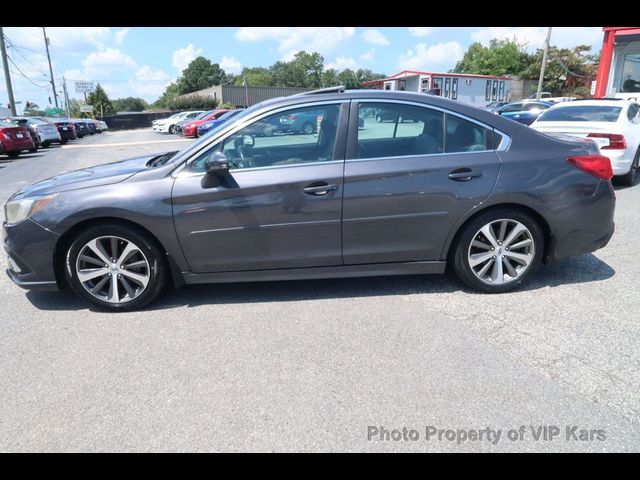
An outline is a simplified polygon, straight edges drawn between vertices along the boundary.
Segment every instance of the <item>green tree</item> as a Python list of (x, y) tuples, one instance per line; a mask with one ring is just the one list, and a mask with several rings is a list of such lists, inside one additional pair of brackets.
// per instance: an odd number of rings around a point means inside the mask
[[(590, 96), (590, 82), (596, 78), (599, 55), (591, 53), (591, 47), (586, 45), (580, 45), (570, 49), (566, 48), (561, 49), (551, 46), (548, 50), (548, 57), (543, 84), (543, 91), (547, 91), (555, 95), (585, 97)], [(528, 67), (522, 75), (526, 78), (538, 79), (542, 63), (543, 49), (538, 49), (532, 56), (532, 60)]]
[(322, 76), (324, 68), (324, 58), (319, 53), (315, 52), (310, 54), (304, 51), (299, 51), (290, 62), (280, 61), (271, 66), (270, 70), (273, 80), (275, 86), (296, 87), (321, 88), (322, 84)]
[(340, 82), (338, 77), (338, 73), (336, 69), (328, 69), (323, 72), (322, 79), (322, 87), (329, 87), (338, 85)]
[(188, 96), (181, 96), (174, 98), (169, 102), (168, 107), (173, 110), (194, 110), (198, 109), (205, 110), (211, 110), (217, 108), (218, 103), (212, 96), (196, 95), (192, 95)]
[(87, 104), (93, 106), (94, 115), (104, 115), (104, 116), (113, 114), (115, 111), (112, 104), (103, 88), (98, 83), (95, 90), (88, 95), (87, 96)]
[(152, 107), (161, 109), (165, 108), (169, 108), (169, 104), (178, 94), (178, 87), (176, 83), (172, 82), (166, 87), (165, 91), (157, 101), (153, 103)]
[(178, 93), (183, 94), (190, 93), (216, 85), (224, 84), (226, 78), (226, 74), (224, 70), (220, 68), (219, 64), (213, 63), (209, 60), (201, 56), (199, 56), (190, 63), (183, 71), (181, 76), (178, 81)]
[(469, 46), (462, 59), (456, 63), (453, 72), (460, 73), (501, 76), (502, 75), (511, 75), (523, 77), (524, 72), (527, 72), (533, 60), (533, 55), (526, 52), (526, 44), (521, 44), (515, 40), (501, 40), (493, 39), (487, 47), (478, 42), (473, 43)]
[(149, 108), (149, 104), (143, 99), (138, 97), (125, 97), (127, 98), (115, 99), (111, 101), (112, 105), (115, 111), (137, 112), (141, 112)]
[(274, 86), (274, 80), (272, 74), (268, 68), (260, 67), (244, 67), (240, 75), (236, 76), (234, 83), (237, 86), (242, 86), (244, 81), (245, 75), (249, 86)]
[(70, 99), (69, 100), (69, 106), (70, 114), (72, 118), (80, 118), (82, 114), (80, 110), (81, 104), (79, 100), (72, 98)]

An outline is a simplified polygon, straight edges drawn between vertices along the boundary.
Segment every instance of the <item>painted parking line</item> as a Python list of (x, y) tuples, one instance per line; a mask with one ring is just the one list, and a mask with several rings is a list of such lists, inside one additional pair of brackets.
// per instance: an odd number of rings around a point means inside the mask
[(96, 148), (126, 146), (143, 145), (147, 145), (165, 143), (186, 142), (193, 141), (193, 139), (179, 138), (180, 139), (165, 140), (143, 141), (132, 142), (112, 143), (88, 144), (84, 145), (80, 144), (74, 145), (65, 145), (60, 148), (66, 149), (83, 148)]

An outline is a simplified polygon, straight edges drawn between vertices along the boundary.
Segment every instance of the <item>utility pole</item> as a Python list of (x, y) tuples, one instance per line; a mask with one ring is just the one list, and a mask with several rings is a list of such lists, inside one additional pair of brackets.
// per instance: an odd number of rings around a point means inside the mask
[(8, 64), (5, 44), (3, 31), (3, 27), (0, 27), (0, 51), (2, 58), (4, 72), (7, 90), (11, 113), (12, 116), (17, 116), (16, 111), (11, 80)]
[(47, 56), (49, 67), (52, 87), (53, 89), (54, 99), (56, 108), (58, 108), (58, 101), (57, 94), (55, 86), (53, 73), (49, 50), (49, 41), (46, 35), (46, 32), (45, 27), (42, 27), (45, 41), (45, 44)]
[(66, 80), (63, 75), (63, 88), (65, 103), (67, 115), (68, 119), (70, 116), (70, 111), (69, 100), (66, 83)]
[(249, 101), (248, 86), (247, 75), (245, 74), (243, 78), (243, 85), (245, 89), (245, 98), (246, 108), (250, 107), (249, 106)]
[(543, 81), (545, 70), (549, 46), (552, 29), (553, 28), (549, 26), (543, 52), (543, 56), (540, 74), (537, 91), (536, 98), (539, 101), (541, 97)]

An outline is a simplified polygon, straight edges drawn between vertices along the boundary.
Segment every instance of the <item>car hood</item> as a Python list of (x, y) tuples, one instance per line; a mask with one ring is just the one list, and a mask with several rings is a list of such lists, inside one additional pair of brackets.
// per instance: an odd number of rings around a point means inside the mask
[(154, 154), (117, 162), (95, 166), (83, 169), (67, 172), (41, 181), (24, 188), (15, 193), (11, 198), (12, 199), (45, 195), (88, 187), (108, 185), (120, 182), (128, 178), (136, 173), (147, 169), (147, 163), (158, 154)]

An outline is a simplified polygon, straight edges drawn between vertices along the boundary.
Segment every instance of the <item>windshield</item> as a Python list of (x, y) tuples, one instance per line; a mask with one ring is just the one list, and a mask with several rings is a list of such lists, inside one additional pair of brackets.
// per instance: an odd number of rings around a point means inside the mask
[(597, 105), (583, 105), (581, 106), (569, 106), (552, 109), (547, 110), (538, 120), (538, 122), (551, 121), (574, 122), (616, 122), (620, 115), (622, 108), (618, 107)]

